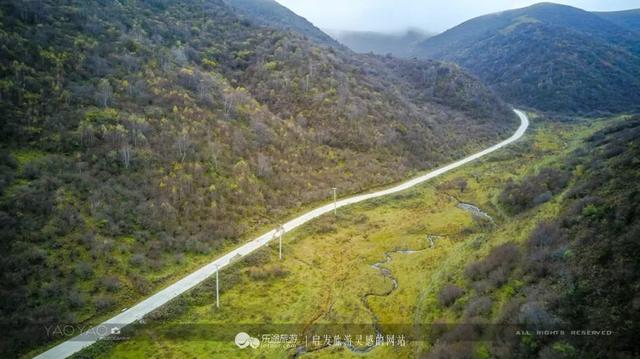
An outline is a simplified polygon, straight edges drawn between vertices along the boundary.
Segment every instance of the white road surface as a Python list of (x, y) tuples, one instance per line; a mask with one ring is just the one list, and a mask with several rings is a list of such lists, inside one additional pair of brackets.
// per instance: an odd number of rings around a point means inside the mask
[[(73, 338), (62, 343), (39, 355), (35, 358), (66, 358), (110, 335), (117, 335), (118, 329), (140, 320), (146, 315), (199, 284), (219, 270), (224, 268), (232, 262), (257, 250), (276, 239), (277, 229), (274, 229), (228, 253), (199, 269), (189, 275), (121, 313)], [(339, 200), (336, 204), (338, 208), (375, 198), (400, 192), (420, 184), (482, 157), (514, 142), (523, 136), (529, 125), (529, 120), (525, 113), (514, 109), (521, 121), (519, 128), (511, 137), (491, 147), (433, 171), (410, 180), (392, 188)], [(284, 224), (282, 229), (286, 232), (290, 231), (315, 218), (334, 210), (334, 202), (310, 211)]]

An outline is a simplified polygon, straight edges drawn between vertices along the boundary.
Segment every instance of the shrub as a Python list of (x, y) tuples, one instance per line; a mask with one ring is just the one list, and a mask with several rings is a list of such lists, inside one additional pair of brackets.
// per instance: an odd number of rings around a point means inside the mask
[(546, 202), (550, 201), (553, 197), (552, 193), (549, 191), (547, 191), (537, 196), (533, 199), (533, 205), (536, 206), (540, 204), (546, 203)]
[(442, 288), (438, 295), (438, 300), (442, 306), (447, 307), (454, 303), (457, 299), (464, 295), (464, 290), (461, 288), (453, 284), (448, 284)]
[(162, 321), (166, 320), (170, 318), (174, 318), (184, 313), (188, 308), (188, 304), (185, 298), (182, 296), (175, 299), (163, 306), (148, 314), (145, 318), (154, 321)]
[(244, 258), (244, 261), (247, 265), (252, 266), (256, 266), (263, 265), (269, 262), (271, 258), (270, 253), (269, 251), (259, 250), (261, 251), (256, 251), (250, 254)]
[(110, 292), (116, 292), (120, 289), (121, 285), (119, 278), (116, 276), (107, 276), (102, 279), (102, 283), (106, 290)]
[(143, 295), (145, 295), (151, 293), (152, 289), (151, 283), (145, 278), (139, 275), (132, 275), (131, 280), (134, 289), (139, 293)]
[(139, 267), (143, 265), (144, 265), (145, 261), (146, 258), (145, 258), (144, 254), (138, 253), (132, 256), (130, 260), (130, 264), (135, 267)]
[(566, 171), (553, 168), (544, 168), (536, 175), (526, 177), (519, 183), (512, 181), (508, 182), (498, 199), (511, 213), (516, 214), (550, 200), (553, 196), (561, 191), (567, 184), (569, 180), (569, 175)]
[(526, 260), (524, 263), (525, 270), (537, 277), (543, 277), (551, 273), (555, 264), (554, 258), (563, 252), (567, 243), (567, 236), (565, 232), (560, 226), (559, 221), (554, 222), (542, 222), (532, 231), (527, 242), (528, 251)]
[(548, 312), (543, 303), (535, 301), (531, 302), (528, 302), (522, 305), (518, 317), (519, 322), (524, 324), (531, 328), (539, 328), (552, 329), (556, 327), (559, 322), (555, 316)]
[(112, 308), (115, 304), (115, 300), (110, 296), (99, 296), (95, 301), (95, 303), (96, 311), (100, 312), (104, 312), (107, 311)]
[(504, 267), (499, 267), (489, 273), (489, 283), (495, 288), (501, 287), (501, 286), (507, 282), (508, 278), (508, 273), (506, 268)]
[(527, 243), (530, 248), (536, 248), (552, 246), (559, 243), (564, 241), (566, 238), (566, 236), (562, 230), (557, 222), (542, 222), (533, 230), (528, 239)]
[(68, 301), (71, 307), (74, 308), (79, 308), (85, 305), (85, 300), (84, 295), (77, 290), (73, 289), (75, 290), (71, 290), (68, 294)]
[(265, 266), (263, 267), (250, 267), (248, 270), (248, 274), (251, 279), (259, 280), (263, 280), (271, 278), (280, 278), (285, 276), (289, 273), (286, 270), (279, 266)]
[(86, 262), (81, 262), (76, 265), (74, 272), (77, 277), (84, 280), (90, 279), (93, 275), (93, 270), (90, 264)]
[(464, 316), (468, 318), (484, 315), (490, 314), (493, 306), (493, 301), (488, 297), (484, 296), (475, 299), (468, 303), (464, 311)]
[[(515, 266), (517, 263), (520, 256), (518, 246), (512, 243), (506, 243), (492, 249), (492, 251), (483, 259), (477, 262), (472, 263), (465, 268), (465, 275), (470, 279), (474, 281), (489, 278), (494, 285), (501, 285), (506, 281), (506, 277)], [(491, 272), (498, 271), (495, 273)]]

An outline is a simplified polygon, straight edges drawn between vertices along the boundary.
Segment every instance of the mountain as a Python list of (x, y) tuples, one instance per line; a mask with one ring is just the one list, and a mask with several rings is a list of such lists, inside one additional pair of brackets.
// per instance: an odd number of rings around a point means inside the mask
[(240, 16), (243, 16), (259, 25), (269, 26), (286, 31), (292, 31), (301, 34), (322, 44), (333, 46), (340, 46), (337, 42), (304, 18), (300, 16), (273, 0), (225, 0), (225, 2), (237, 11)]
[(617, 25), (628, 29), (636, 32), (640, 32), (640, 9), (635, 9), (633, 10), (620, 11), (608, 12), (593, 12), (597, 15), (608, 21)]
[(419, 44), (415, 54), (420, 57), (437, 59), (456, 62), (478, 76), (507, 100), (515, 104), (556, 112), (587, 113), (603, 111), (618, 112), (632, 111), (640, 108), (640, 36), (597, 15), (569, 6), (542, 3), (525, 8), (487, 15), (470, 20)]
[(329, 47), (307, 35), (258, 24), (221, 0), (69, 1), (44, 0), (29, 2), (0, 2), (0, 218), (0, 306), (0, 357), (14, 357), (61, 337), (48, 335), (44, 328), (59, 324), (86, 325), (129, 306), (205, 263), (223, 251), (310, 204), (326, 200), (336, 186), (341, 196), (389, 183), (456, 158), (510, 135), (517, 121), (510, 109), (477, 79), (451, 64), (355, 54), (344, 47)]
[(334, 38), (354, 51), (358, 53), (368, 53), (370, 52), (381, 55), (391, 54), (398, 57), (407, 58), (411, 56), (415, 45), (429, 37), (430, 35), (420, 30), (410, 29), (402, 33), (388, 33), (355, 31), (335, 31), (331, 32)]

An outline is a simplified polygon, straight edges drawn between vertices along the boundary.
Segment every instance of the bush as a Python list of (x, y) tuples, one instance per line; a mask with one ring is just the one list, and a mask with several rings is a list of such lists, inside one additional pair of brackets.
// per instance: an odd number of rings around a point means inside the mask
[(559, 193), (567, 184), (569, 180), (569, 176), (566, 171), (553, 168), (544, 168), (536, 175), (526, 177), (519, 183), (512, 181), (508, 182), (498, 199), (512, 214), (516, 214), (533, 207), (551, 200), (553, 195)]
[(119, 278), (116, 276), (107, 276), (102, 279), (102, 283), (106, 290), (110, 292), (116, 292), (120, 289), (121, 285)]
[(543, 303), (535, 301), (531, 302), (527, 302), (520, 307), (520, 312), (518, 316), (518, 321), (523, 324), (527, 325), (528, 328), (533, 328), (554, 329), (559, 323), (558, 319), (555, 316), (548, 312)]
[(512, 243), (506, 243), (492, 249), (492, 251), (483, 259), (477, 262), (472, 263), (465, 268), (465, 275), (473, 281), (489, 278), (494, 285), (501, 285), (506, 281), (506, 277), (516, 265), (520, 256), (518, 246)]
[(138, 253), (132, 256), (130, 260), (130, 264), (134, 267), (139, 267), (143, 265), (144, 265), (146, 258), (144, 254)]
[(248, 268), (248, 274), (251, 279), (259, 280), (263, 280), (271, 278), (280, 278), (285, 276), (289, 273), (281, 267), (276, 265), (276, 266), (252, 267)]
[(151, 283), (146, 279), (143, 277), (139, 275), (132, 275), (130, 279), (134, 289), (139, 293), (143, 295), (147, 295), (147, 294), (151, 293), (152, 289)]
[(255, 251), (244, 258), (244, 261), (247, 265), (252, 266), (258, 266), (263, 265), (267, 263), (271, 260), (271, 256), (269, 251), (261, 250), (257, 251)]
[(115, 300), (110, 296), (99, 296), (95, 301), (96, 312), (105, 312), (111, 309), (115, 304)]
[(468, 303), (464, 311), (464, 316), (468, 318), (484, 315), (490, 314), (493, 306), (493, 301), (488, 297), (484, 296), (475, 299)]
[(447, 284), (446, 286), (442, 288), (438, 295), (438, 300), (442, 306), (447, 307), (451, 305), (459, 298), (464, 295), (464, 290), (456, 285), (451, 284)]
[(527, 242), (528, 251), (526, 260), (524, 264), (525, 270), (537, 277), (543, 277), (552, 272), (555, 265), (555, 259), (561, 257), (565, 247), (568, 244), (566, 232), (560, 227), (559, 221), (554, 222), (542, 222), (532, 231)]
[(68, 301), (71, 307), (74, 308), (80, 308), (85, 305), (85, 300), (84, 295), (77, 290), (74, 289), (69, 292), (68, 297)]
[(462, 177), (458, 177), (454, 179), (444, 183), (440, 184), (436, 187), (437, 189), (442, 191), (447, 190), (456, 190), (462, 193), (465, 191), (468, 186), (468, 182), (463, 178)]
[(170, 318), (174, 318), (186, 312), (188, 308), (188, 303), (185, 298), (182, 296), (173, 300), (145, 316), (145, 318), (154, 321), (164, 321)]
[(562, 230), (557, 222), (542, 222), (533, 230), (528, 239), (527, 243), (530, 248), (534, 248), (547, 247), (552, 246), (565, 241), (566, 237), (565, 233)]
[(83, 280), (85, 280), (90, 279), (93, 275), (93, 271), (92, 267), (89, 263), (85, 262), (81, 262), (76, 265), (76, 266), (74, 270), (75, 275), (79, 278)]

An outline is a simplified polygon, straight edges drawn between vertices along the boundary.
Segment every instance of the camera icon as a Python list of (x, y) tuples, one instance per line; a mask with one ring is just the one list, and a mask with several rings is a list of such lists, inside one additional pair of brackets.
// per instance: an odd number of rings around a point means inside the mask
[(241, 349), (243, 349), (249, 347), (256, 349), (260, 346), (260, 340), (257, 338), (252, 337), (248, 334), (243, 332), (241, 332), (236, 335), (235, 340), (236, 345)]
[(111, 328), (111, 334), (114, 335), (118, 335), (122, 332), (121, 331), (119, 327), (115, 327)]

